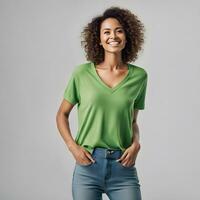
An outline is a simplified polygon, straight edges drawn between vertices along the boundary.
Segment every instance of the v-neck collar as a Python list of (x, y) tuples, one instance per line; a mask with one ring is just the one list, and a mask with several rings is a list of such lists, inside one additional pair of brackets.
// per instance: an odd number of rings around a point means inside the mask
[(112, 87), (110, 87), (105, 83), (103, 81), (98, 74), (96, 70), (96, 67), (94, 63), (92, 62), (91, 61), (91, 65), (92, 71), (93, 71), (95, 76), (102, 87), (103, 87), (107, 90), (112, 93), (112, 92), (116, 91), (119, 87), (123, 85), (130, 75), (131, 73), (131, 67), (129, 63), (127, 64), (128, 68), (128, 72), (124, 78), (115, 86), (111, 88)]

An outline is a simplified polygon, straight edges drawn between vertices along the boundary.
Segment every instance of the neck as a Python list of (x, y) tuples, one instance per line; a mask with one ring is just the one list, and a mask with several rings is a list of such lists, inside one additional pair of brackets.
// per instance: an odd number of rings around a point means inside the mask
[(111, 53), (113, 54), (105, 54), (104, 58), (104, 62), (103, 60), (102, 65), (106, 66), (112, 70), (113, 69), (117, 69), (121, 68), (121, 67), (123, 64), (121, 57), (121, 54), (117, 54)]

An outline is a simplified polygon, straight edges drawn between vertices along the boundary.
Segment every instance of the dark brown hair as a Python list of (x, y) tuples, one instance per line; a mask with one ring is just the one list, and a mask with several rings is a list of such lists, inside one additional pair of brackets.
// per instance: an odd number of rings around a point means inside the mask
[(138, 56), (138, 51), (142, 50), (142, 46), (144, 42), (144, 33), (145, 29), (143, 24), (142, 23), (135, 14), (133, 14), (130, 10), (112, 6), (112, 7), (109, 8), (105, 10), (103, 14), (92, 18), (92, 21), (86, 25), (81, 33), (82, 41), (81, 40), (81, 45), (84, 49), (86, 53), (86, 56), (87, 60), (94, 62), (96, 64), (103, 62), (104, 58), (104, 51), (103, 47), (99, 44), (100, 42), (100, 28), (101, 24), (105, 19), (109, 18), (113, 18), (117, 19), (122, 26), (125, 32), (127, 42), (126, 43), (125, 47), (122, 51), (122, 61), (125, 63), (131, 62), (136, 60)]

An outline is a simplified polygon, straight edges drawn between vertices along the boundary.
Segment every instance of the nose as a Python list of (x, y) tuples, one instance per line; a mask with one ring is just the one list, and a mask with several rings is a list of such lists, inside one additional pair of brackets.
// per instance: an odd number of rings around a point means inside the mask
[(116, 33), (113, 31), (111, 34), (111, 38), (116, 38)]

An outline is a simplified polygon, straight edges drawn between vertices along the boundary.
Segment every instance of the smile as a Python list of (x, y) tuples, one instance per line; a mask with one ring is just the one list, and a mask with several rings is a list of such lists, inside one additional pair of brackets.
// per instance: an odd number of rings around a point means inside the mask
[(118, 46), (120, 42), (115, 42), (117, 41), (113, 42), (109, 42), (108, 44), (112, 46)]

